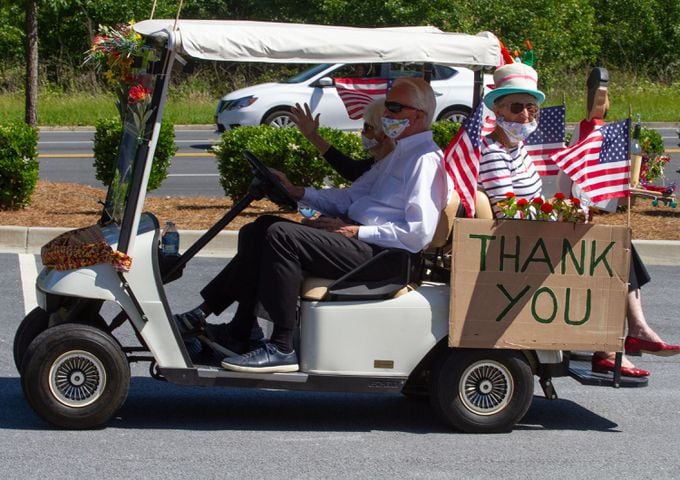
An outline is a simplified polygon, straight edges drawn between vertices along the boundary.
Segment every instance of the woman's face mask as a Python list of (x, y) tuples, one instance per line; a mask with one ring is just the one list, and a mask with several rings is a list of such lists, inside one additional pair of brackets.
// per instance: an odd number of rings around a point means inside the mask
[(377, 139), (368, 137), (363, 134), (362, 133), (361, 137), (363, 149), (367, 151), (380, 145), (380, 143)]
[(537, 123), (535, 119), (528, 123), (510, 122), (505, 120), (501, 115), (496, 120), (497, 125), (501, 127), (510, 141), (515, 144), (523, 141), (535, 131), (537, 127)]
[(383, 130), (386, 135), (391, 138), (394, 139), (398, 137), (409, 127), (410, 123), (409, 119), (399, 119), (384, 117), (382, 117)]

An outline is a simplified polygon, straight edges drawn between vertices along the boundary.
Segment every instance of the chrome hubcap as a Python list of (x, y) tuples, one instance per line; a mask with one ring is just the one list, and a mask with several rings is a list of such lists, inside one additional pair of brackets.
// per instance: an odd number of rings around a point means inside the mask
[(101, 395), (106, 385), (106, 374), (103, 364), (97, 357), (86, 351), (77, 350), (64, 353), (58, 357), (51, 367), (49, 375), (49, 386), (52, 393), (57, 400), (66, 406), (75, 408), (84, 407), (96, 401)]
[(473, 413), (479, 415), (493, 415), (504, 409), (512, 397), (514, 386), (511, 374), (505, 366), (495, 361), (486, 360), (473, 363), (464, 371), (459, 384), (459, 396), (466, 408)]

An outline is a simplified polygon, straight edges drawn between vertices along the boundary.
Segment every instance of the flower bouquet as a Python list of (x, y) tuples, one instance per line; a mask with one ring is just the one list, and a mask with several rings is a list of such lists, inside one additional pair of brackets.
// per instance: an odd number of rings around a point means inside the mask
[(107, 84), (114, 89), (117, 97), (116, 104), (121, 120), (124, 124), (128, 110), (132, 114), (137, 128), (138, 134), (142, 134), (143, 128), (151, 113), (150, 104), (153, 91), (152, 78), (147, 73), (149, 63), (155, 61), (155, 53), (154, 49), (145, 45), (141, 36), (132, 29), (134, 22), (126, 24), (120, 24), (113, 28), (104, 26), (100, 26), (99, 34), (95, 37), (90, 49), (85, 55), (84, 64), (94, 64), (98, 70), (103, 72)]
[(547, 221), (582, 222), (586, 223), (586, 215), (582, 208), (579, 199), (573, 197), (568, 200), (562, 192), (557, 192), (551, 200), (547, 201), (540, 197), (536, 197), (530, 201), (525, 198), (517, 198), (513, 192), (507, 192), (504, 199), (496, 204), (499, 209), (505, 218), (523, 219)]

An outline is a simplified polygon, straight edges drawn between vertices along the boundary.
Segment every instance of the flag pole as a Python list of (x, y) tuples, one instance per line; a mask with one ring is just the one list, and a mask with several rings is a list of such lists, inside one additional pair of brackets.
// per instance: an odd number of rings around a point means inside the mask
[[(627, 197), (627, 225), (630, 230), (632, 227), (631, 214), (632, 204), (631, 200), (632, 196), (632, 193), (629, 186), (629, 193)], [(630, 128), (632, 124), (632, 107), (629, 103), (629, 114), (628, 118), (629, 120), (629, 142), (628, 147), (629, 169), (629, 173), (631, 168), (632, 163), (630, 135)]]

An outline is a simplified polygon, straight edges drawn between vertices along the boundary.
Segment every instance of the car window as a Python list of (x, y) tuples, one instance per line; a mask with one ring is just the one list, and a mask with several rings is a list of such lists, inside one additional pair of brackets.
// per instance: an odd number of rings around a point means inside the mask
[(296, 83), (300, 83), (305, 81), (316, 75), (322, 71), (332, 66), (332, 64), (319, 64), (305, 70), (281, 82), (291, 84)]
[(334, 78), (371, 78), (380, 76), (380, 64), (364, 63), (359, 64), (346, 64), (333, 71), (331, 75)]
[[(395, 78), (407, 76), (410, 77), (423, 77), (423, 63), (391, 63), (389, 70), (389, 78)], [(450, 78), (457, 74), (457, 71), (453, 68), (441, 65), (433, 65), (431, 76), (431, 80), (445, 80)]]

